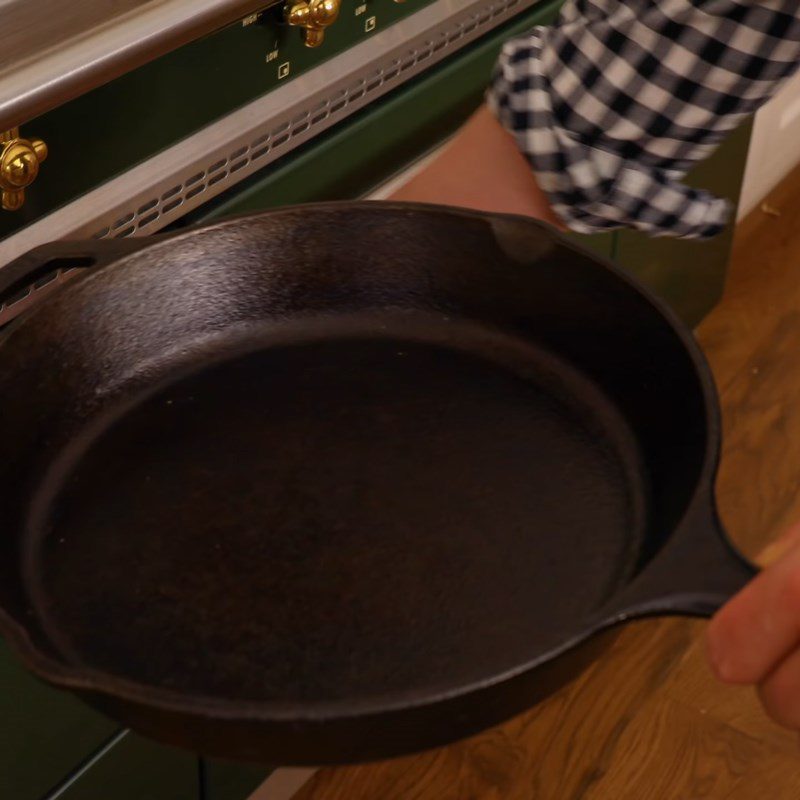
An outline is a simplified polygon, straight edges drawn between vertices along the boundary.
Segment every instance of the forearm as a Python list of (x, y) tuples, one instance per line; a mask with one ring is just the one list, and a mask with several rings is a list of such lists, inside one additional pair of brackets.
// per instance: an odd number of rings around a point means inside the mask
[(525, 215), (546, 221), (557, 226), (561, 224), (551, 209), (546, 197), (537, 184), (530, 167), (511, 136), (506, 132), (488, 109), (483, 105), (461, 130), (443, 152), (429, 165), (394, 194), (391, 199), (406, 201), (427, 202), (495, 212)]

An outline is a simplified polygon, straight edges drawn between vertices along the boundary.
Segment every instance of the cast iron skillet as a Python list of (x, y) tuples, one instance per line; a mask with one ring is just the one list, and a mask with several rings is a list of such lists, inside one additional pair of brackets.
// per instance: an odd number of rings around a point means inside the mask
[(606, 647), (618, 622), (651, 614), (709, 615), (754, 574), (723, 536), (711, 497), (720, 440), (718, 411), (709, 370), (690, 334), (665, 307), (619, 271), (530, 220), (421, 206), (364, 203), (288, 208), (159, 239), (51, 245), (0, 271), (0, 296), (6, 297), (68, 265), (91, 266), (8, 325), (0, 343), (0, 629), (30, 670), (146, 735), (213, 756), (288, 764), (340, 763), (392, 756), (456, 740), (526, 709), (575, 676)]

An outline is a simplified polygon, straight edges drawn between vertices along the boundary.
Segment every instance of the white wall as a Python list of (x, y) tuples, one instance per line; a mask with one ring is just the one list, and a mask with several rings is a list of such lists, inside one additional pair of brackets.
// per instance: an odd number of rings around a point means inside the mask
[(739, 213), (740, 219), (756, 207), (766, 194), (780, 182), (800, 161), (800, 74), (796, 74), (772, 100), (757, 113), (748, 158)]

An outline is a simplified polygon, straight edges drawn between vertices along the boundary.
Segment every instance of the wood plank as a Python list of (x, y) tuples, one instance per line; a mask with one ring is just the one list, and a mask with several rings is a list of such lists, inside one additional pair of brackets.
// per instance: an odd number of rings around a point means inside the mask
[(692, 644), (670, 675), (664, 686), (664, 699), (684, 705), (755, 740), (767, 745), (771, 751), (784, 753), (795, 761), (800, 771), (800, 749), (795, 735), (773, 723), (764, 713), (758, 701), (755, 690), (727, 686), (716, 681), (707, 663), (702, 635), (704, 624), (697, 622)]
[(780, 217), (770, 216), (757, 207), (741, 224), (737, 232), (723, 301), (699, 326), (698, 337), (712, 366), (721, 395), (741, 373), (754, 350), (767, 339), (783, 314), (793, 309), (800, 309), (800, 282), (797, 278), (800, 267), (800, 244), (797, 233), (800, 229), (800, 166), (765, 199), (765, 206), (779, 210)]
[[(587, 799), (600, 798), (629, 798), (633, 800), (679, 800), (726, 797), (737, 789), (751, 765), (769, 756), (768, 748), (745, 734), (733, 730), (717, 720), (694, 709), (656, 695), (649, 700), (625, 728), (618, 749), (626, 755), (616, 762), (616, 768), (608, 774), (608, 778), (586, 795)], [(777, 787), (768, 783), (761, 788), (784, 792), (772, 796), (788, 799), (797, 795), (793, 792), (800, 784), (796, 782), (790, 787)]]
[(734, 540), (751, 557), (778, 533), (778, 525), (795, 502), (800, 488), (800, 448), (788, 446), (792, 442), (800, 443), (800, 371), (797, 367), (800, 353), (800, 302), (797, 311), (791, 309), (777, 318), (770, 336), (755, 350), (723, 393), (723, 456), (717, 487), (717, 496), (722, 516)]

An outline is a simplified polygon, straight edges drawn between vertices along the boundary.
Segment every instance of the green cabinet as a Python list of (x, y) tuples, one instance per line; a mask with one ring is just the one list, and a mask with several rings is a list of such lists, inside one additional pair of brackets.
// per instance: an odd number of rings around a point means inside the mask
[[(731, 224), (723, 233), (711, 240), (703, 242), (665, 238), (655, 239), (633, 231), (625, 231), (617, 234), (613, 255), (618, 263), (627, 269), (671, 305), (692, 326), (696, 325), (718, 301), (723, 291), (735, 227)], [(738, 205), (752, 126), (746, 123), (727, 138), (711, 158), (699, 164), (689, 176), (687, 182), (696, 187), (708, 189), (717, 195), (728, 198), (734, 205)]]
[[(196, 800), (200, 799), (198, 759), (193, 755), (158, 745), (120, 729), (113, 722), (91, 710), (71, 694), (54, 690), (30, 676), (0, 640), (0, 799), (10, 800), (106, 800)], [(243, 800), (249, 792), (229, 794), (229, 800)]]
[(203, 759), (201, 765), (204, 789), (202, 800), (244, 800), (269, 777), (272, 770), (261, 767), (252, 767), (229, 763)]
[(146, 800), (196, 800), (200, 797), (198, 760), (192, 755), (178, 750), (158, 745), (128, 732), (121, 732), (108, 746), (97, 753), (51, 795), (46, 800)]
[(74, 770), (76, 765), (114, 736), (117, 726), (89, 709), (70, 694), (53, 690), (31, 677), (11, 655), (6, 645), (0, 640), (0, 797), (4, 800), (38, 800)]
[(570, 233), (566, 236), (579, 245), (590, 250), (603, 258), (609, 259), (613, 257), (617, 239), (615, 233), (606, 233), (588, 236), (580, 234)]

